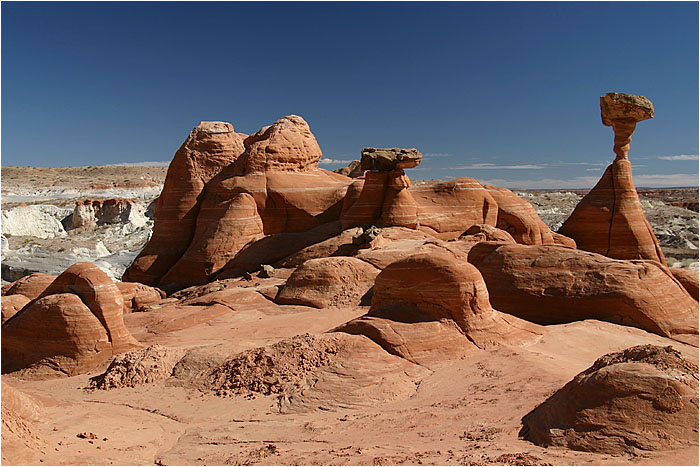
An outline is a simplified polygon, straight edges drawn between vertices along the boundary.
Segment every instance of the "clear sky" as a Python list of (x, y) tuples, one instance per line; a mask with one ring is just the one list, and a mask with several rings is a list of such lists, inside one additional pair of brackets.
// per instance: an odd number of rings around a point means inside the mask
[(240, 132), (251, 133), (287, 114), (302, 115), (310, 125), (324, 153), (324, 168), (334, 169), (360, 157), (362, 147), (417, 147), (425, 156), (420, 166), (407, 172), (412, 179), (471, 177), (500, 186), (528, 188), (591, 187), (614, 158), (612, 130), (600, 122), (599, 96), (612, 91), (645, 95), (656, 105), (656, 118), (638, 124), (630, 151), (637, 186), (682, 186), (698, 184), (698, 2), (502, 2), (198, 3), (2, 2), (2, 165), (59, 166), (168, 161), (199, 120), (227, 120)]

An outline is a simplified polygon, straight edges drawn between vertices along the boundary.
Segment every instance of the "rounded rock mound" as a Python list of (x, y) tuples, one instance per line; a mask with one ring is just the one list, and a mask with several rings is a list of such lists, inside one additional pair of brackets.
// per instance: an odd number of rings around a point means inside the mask
[(668, 346), (640, 345), (615, 353), (605, 355), (522, 419), (521, 436), (541, 446), (563, 446), (574, 450), (615, 454), (633, 453), (637, 450), (658, 450), (698, 443), (698, 366), (684, 359), (679, 352)]

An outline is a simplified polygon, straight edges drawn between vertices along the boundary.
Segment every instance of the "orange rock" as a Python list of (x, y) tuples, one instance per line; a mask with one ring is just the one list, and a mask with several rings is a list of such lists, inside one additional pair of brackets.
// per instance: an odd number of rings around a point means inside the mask
[(418, 216), (421, 228), (427, 227), (434, 232), (452, 233), (451, 238), (456, 238), (472, 225), (483, 224), (496, 225), (498, 214), (498, 205), (489, 192), (474, 179), (463, 177), (451, 181), (415, 187), (411, 187), (410, 191), (418, 206)]
[(76, 263), (58, 276), (39, 298), (28, 305), (2, 326), (2, 362), (3, 372), (17, 370), (38, 364), (69, 375), (82, 373), (100, 364), (115, 354), (131, 350), (140, 346), (123, 324), (123, 297), (117, 286), (95, 265), (88, 263)]
[(555, 243), (551, 230), (539, 217), (531, 204), (517, 196), (511, 191), (505, 188), (498, 188), (488, 185), (484, 186), (495, 200), (498, 206), (498, 212), (497, 227), (510, 233), (517, 243), (530, 245), (551, 244)]
[(561, 446), (580, 451), (599, 452), (617, 455), (638, 454), (638, 450), (651, 451), (664, 450), (698, 443), (698, 419), (697, 395), (698, 391), (698, 366), (684, 359), (671, 347), (641, 345), (601, 357), (591, 367), (579, 374), (556, 393), (523, 418), (521, 436), (541, 446)]
[(11, 284), (4, 295), (22, 294), (30, 300), (38, 298), (51, 283), (55, 280), (57, 276), (40, 273), (35, 273), (21, 278)]
[(632, 177), (632, 167), (628, 159), (618, 159), (607, 168), (603, 176), (597, 184), (579, 203), (568, 219), (562, 225), (558, 232), (574, 239), (579, 248), (619, 259), (651, 259), (666, 265), (665, 258), (651, 227), (643, 212)]
[(7, 295), (3, 297), (0, 302), (2, 313), (2, 323), (4, 323), (18, 312), (31, 301), (26, 296), (19, 294), (14, 294), (12, 295)]
[(138, 282), (155, 286), (188, 248), (194, 234), (198, 210), (205, 184), (225, 167), (233, 163), (244, 150), (242, 135), (235, 133), (232, 125), (222, 122), (203, 122), (194, 128), (185, 142), (177, 152), (169, 167), (163, 189), (157, 204), (152, 237), (145, 248), (123, 275), (123, 281)]
[(319, 308), (326, 308), (332, 306), (359, 306), (363, 298), (372, 287), (379, 270), (364, 261), (350, 257), (328, 257), (308, 260), (296, 269), (289, 278), (286, 284), (279, 293), (275, 301), (280, 304), (303, 305)]
[(124, 313), (129, 313), (145, 305), (165, 298), (165, 292), (153, 287), (138, 283), (128, 282), (116, 282), (116, 285), (122, 295), (124, 306)]
[(491, 301), (496, 308), (529, 321), (541, 324), (554, 324), (590, 319), (597, 319), (640, 328), (664, 336), (696, 342), (698, 331), (698, 306), (667, 268), (651, 261), (627, 261), (610, 259), (604, 256), (556, 245), (536, 246), (481, 243), (474, 246), (469, 253), (469, 261), (480, 270), (488, 287)]
[(436, 364), (447, 355), (451, 358), (458, 358), (471, 349), (489, 347), (502, 342), (517, 342), (540, 335), (537, 326), (505, 315), (493, 309), (490, 304), (488, 291), (479, 271), (469, 264), (458, 260), (454, 255), (445, 251), (426, 254), (417, 254), (395, 262), (388, 266), (378, 275), (375, 283), (370, 312), (365, 316), (340, 327), (336, 331), (367, 335), (388, 351), (418, 363), (432, 365)]
[(365, 178), (361, 193), (355, 202), (343, 209), (343, 214), (340, 220), (344, 230), (351, 227), (362, 226), (368, 226), (374, 224), (381, 214), (384, 199), (387, 188), (387, 183), (389, 176), (389, 172), (371, 171), (366, 171), (364, 176)]
[(46, 450), (46, 442), (40, 435), (36, 423), (41, 422), (42, 406), (36, 399), (16, 389), (5, 380), (2, 384), (2, 448), (2, 465), (38, 465)]
[(698, 294), (699, 290), (699, 278), (698, 273), (689, 269), (681, 268), (669, 268), (669, 269), (673, 275), (681, 284), (692, 297), (696, 300), (699, 298)]
[(388, 185), (385, 193), (379, 221), (379, 225), (390, 226), (401, 226), (414, 229), (418, 228), (419, 224), (418, 217), (418, 208), (415, 200), (408, 189), (410, 186), (410, 181), (402, 169), (396, 169), (390, 173), (387, 183)]

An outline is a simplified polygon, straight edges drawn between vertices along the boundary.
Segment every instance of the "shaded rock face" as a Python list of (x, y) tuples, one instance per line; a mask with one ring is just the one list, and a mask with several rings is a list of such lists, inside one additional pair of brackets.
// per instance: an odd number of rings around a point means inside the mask
[(681, 268), (669, 268), (674, 277), (697, 302), (699, 296), (699, 285), (700, 279), (697, 272), (689, 269)]
[(641, 328), (663, 336), (697, 342), (698, 324), (698, 307), (696, 302), (666, 268), (653, 261), (620, 261), (596, 254), (554, 245), (542, 246), (510, 245), (486, 242), (475, 245), (469, 253), (469, 261), (479, 269), (488, 287), (492, 304), (498, 309), (529, 321), (541, 324), (556, 324), (588, 319), (597, 319)]
[(671, 347), (643, 345), (603, 356), (538, 407), (523, 418), (522, 437), (542, 446), (563, 446), (574, 450), (615, 454), (634, 454), (641, 450), (647, 451), (668, 449), (698, 443), (698, 366), (684, 359)]
[(377, 148), (365, 148), (362, 150), (361, 165), (361, 170), (392, 171), (398, 169), (413, 168), (420, 164), (423, 155), (415, 148), (406, 149), (398, 148), (387, 148), (383, 149)]
[(374, 288), (371, 308), (368, 314), (339, 327), (336, 331), (367, 335), (388, 351), (416, 363), (428, 365), (439, 365), (442, 360), (459, 358), (471, 350), (492, 346), (505, 340), (513, 342), (539, 335), (537, 327), (503, 315), (491, 307), (487, 288), (478, 270), (470, 264), (462, 262), (448, 252), (441, 252), (416, 254), (390, 264), (377, 277)]
[[(292, 115), (283, 118), (243, 140), (232, 132), (217, 134), (217, 139), (225, 139), (218, 144), (226, 147), (219, 164), (209, 166), (206, 180), (191, 172), (168, 174), (164, 195), (167, 190), (169, 178), (179, 187), (179, 196), (192, 200), (187, 215), (163, 222), (156, 212), (153, 239), (124, 275), (124, 279), (174, 289), (207, 282), (217, 273), (224, 273), (228, 265), (243, 249), (266, 236), (285, 233), (304, 232), (338, 219), (350, 179), (341, 175), (318, 169), (317, 165), (322, 153), (306, 122), (300, 117)], [(159, 225), (167, 225), (172, 232), (182, 232), (176, 248), (169, 245), (167, 239), (156, 235)], [(183, 147), (187, 156), (192, 138), (192, 134)], [(203, 160), (209, 160), (205, 153), (195, 152)], [(238, 274), (239, 266), (231, 266)], [(184, 179), (186, 183), (175, 183)], [(288, 252), (277, 260), (292, 253)]]
[(165, 293), (159, 289), (138, 283), (122, 282), (117, 282), (116, 285), (122, 295), (124, 307), (123, 308), (125, 314), (136, 310), (152, 302), (165, 298)]
[(283, 289), (279, 293), (275, 301), (280, 304), (293, 304), (311, 306), (318, 308), (326, 308), (332, 306), (355, 306), (360, 305), (363, 298), (372, 287), (379, 270), (362, 260), (350, 257), (332, 257), (328, 258), (311, 259), (305, 262), (292, 273)]
[(123, 324), (123, 298), (117, 286), (97, 267), (89, 263), (76, 263), (58, 276), (40, 296), (2, 325), (2, 372), (8, 372), (37, 365), (69, 375), (79, 374), (90, 370), (115, 354), (133, 349), (140, 346)]
[(73, 228), (93, 229), (100, 225), (121, 223), (124, 224), (130, 223), (135, 226), (142, 226), (146, 224), (147, 220), (143, 207), (139, 204), (130, 199), (88, 200), (90, 199), (76, 202), (72, 217), (72, 224)]

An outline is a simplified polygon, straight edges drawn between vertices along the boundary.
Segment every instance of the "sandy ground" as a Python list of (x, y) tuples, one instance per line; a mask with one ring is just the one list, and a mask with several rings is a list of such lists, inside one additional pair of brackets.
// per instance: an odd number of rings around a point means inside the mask
[[(383, 403), (337, 405), (331, 397), (323, 407), (309, 412), (281, 413), (277, 395), (220, 397), (171, 380), (132, 388), (88, 391), (89, 379), (102, 371), (75, 377), (40, 381), (22, 380), (7, 374), (1, 379), (44, 404), (35, 430), (46, 443), (41, 452), (15, 453), (18, 457), (3, 459), (5, 464), (17, 461), (47, 465), (243, 465), (394, 465), (398, 464), (479, 465), (698, 465), (698, 446), (670, 451), (618, 456), (585, 453), (556, 448), (545, 449), (518, 438), (521, 418), (603, 354), (639, 344), (671, 345), (697, 363), (698, 349), (636, 329), (595, 321), (549, 326), (538, 341), (526, 346), (503, 345), (489, 350), (474, 350), (465, 357), (426, 372), (407, 396)], [(230, 309), (183, 313), (177, 320), (156, 311), (126, 315), (127, 327), (142, 341), (185, 349), (197, 348), (222, 358), (245, 349), (265, 345), (299, 333), (321, 333), (366, 312), (366, 308), (335, 308), (320, 310), (297, 306), (264, 306), (264, 302), (252, 298), (249, 303)], [(367, 390), (348, 379), (337, 388), (339, 393)], [(373, 362), (358, 355), (357, 365), (371, 366)]]

